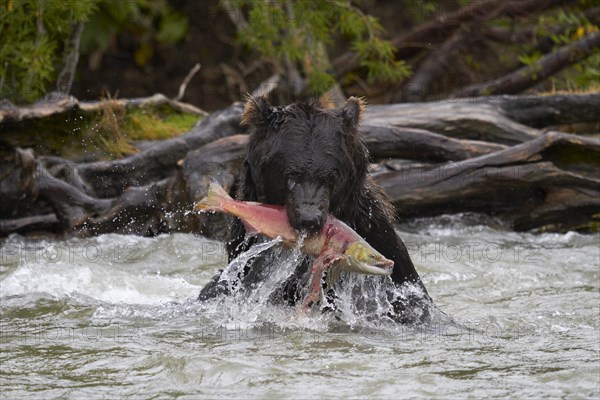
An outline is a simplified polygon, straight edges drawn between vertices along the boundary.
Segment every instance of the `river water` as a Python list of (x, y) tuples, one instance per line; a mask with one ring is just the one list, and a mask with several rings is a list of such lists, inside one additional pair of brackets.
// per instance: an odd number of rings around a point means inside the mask
[[(184, 233), (148, 238), (110, 234), (88, 239), (48, 240), (14, 236), (0, 242), (0, 391), (2, 398), (175, 398), (283, 398), (440, 398), (527, 397), (600, 398), (600, 255), (598, 235), (513, 233), (477, 216), (467, 215), (421, 220), (400, 226), (398, 232), (406, 243), (417, 268), (441, 312), (428, 326), (402, 326), (367, 315), (348, 305), (336, 313), (301, 313), (295, 309), (273, 306), (264, 300), (277, 284), (291, 273), (297, 253), (284, 250), (272, 266), (267, 279), (246, 297), (234, 296), (203, 305), (193, 301), (202, 286), (221, 268), (227, 267), (222, 244)], [(385, 277), (348, 276), (356, 288), (340, 296), (349, 303), (361, 296), (376, 296)], [(278, 248), (279, 244), (270, 241), (263, 246)], [(226, 268), (230, 276), (236, 266)]]

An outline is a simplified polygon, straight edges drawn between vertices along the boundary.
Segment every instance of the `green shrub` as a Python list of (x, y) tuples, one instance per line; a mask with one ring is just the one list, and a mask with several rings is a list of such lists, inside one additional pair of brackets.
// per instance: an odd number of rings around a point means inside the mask
[(85, 22), (94, 11), (99, 0), (0, 0), (0, 98), (20, 102), (30, 102), (42, 96), (46, 91), (49, 84), (55, 82), (62, 57), (61, 53), (65, 41), (78, 23)]
[(140, 44), (134, 55), (135, 61), (140, 65), (147, 63), (152, 56), (154, 43), (173, 44), (184, 38), (187, 34), (189, 22), (187, 17), (175, 10), (168, 4), (168, 0), (0, 0), (0, 99), (8, 99), (15, 103), (32, 102), (53, 89), (65, 55), (65, 42), (79, 23), (86, 23), (81, 39), (81, 52), (86, 53), (105, 48), (116, 34), (126, 29), (140, 38)]
[(284, 65), (289, 61), (300, 66), (300, 71), (308, 81), (310, 91), (314, 94), (321, 94), (330, 88), (335, 82), (330, 63), (326, 51), (326, 46), (331, 46), (338, 40), (347, 40), (360, 59), (360, 63), (368, 72), (368, 80), (397, 81), (410, 75), (410, 68), (403, 61), (395, 60), (393, 44), (381, 37), (383, 30), (377, 19), (364, 13), (349, 0), (314, 1), (310, 0), (278, 0), (268, 1), (246, 0), (235, 0), (232, 4), (247, 12), (249, 24), (238, 31), (239, 40), (250, 48), (258, 50), (262, 56), (273, 58)]

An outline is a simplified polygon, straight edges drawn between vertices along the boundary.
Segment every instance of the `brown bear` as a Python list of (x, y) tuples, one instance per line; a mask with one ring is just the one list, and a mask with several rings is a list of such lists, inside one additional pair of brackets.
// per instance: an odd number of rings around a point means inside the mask
[[(388, 294), (394, 320), (405, 322), (425, 319), (431, 301), (416, 271), (405, 246), (394, 230), (395, 210), (381, 189), (376, 185), (368, 174), (369, 156), (358, 129), (364, 106), (362, 99), (350, 97), (344, 107), (338, 110), (325, 109), (315, 102), (301, 102), (282, 107), (271, 106), (265, 97), (250, 97), (245, 105), (242, 121), (253, 129), (237, 192), (237, 199), (285, 206), (291, 224), (296, 230), (312, 234), (320, 231), (329, 213), (346, 223), (382, 254), (395, 262), (391, 278), (395, 286), (399, 288), (408, 283), (417, 288), (399, 296), (395, 290)], [(274, 296), (273, 300), (294, 305), (300, 298), (301, 289), (307, 285), (302, 279), (311, 262), (308, 258)], [(256, 239), (248, 240), (243, 224), (236, 218), (231, 231), (231, 239), (227, 244), (230, 261), (254, 244)], [(228, 290), (217, 275), (201, 292), (199, 298), (204, 301)], [(242, 279), (247, 284), (263, 279), (259, 258), (245, 266)]]

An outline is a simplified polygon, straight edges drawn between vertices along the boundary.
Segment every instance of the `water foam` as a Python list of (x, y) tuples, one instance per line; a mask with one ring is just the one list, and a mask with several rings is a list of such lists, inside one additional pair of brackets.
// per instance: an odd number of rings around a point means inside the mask
[(107, 303), (116, 304), (154, 304), (175, 301), (181, 302), (199, 291), (199, 287), (188, 283), (183, 278), (174, 278), (157, 275), (151, 275), (139, 276), (112, 268), (103, 266), (88, 266), (59, 263), (50, 265), (30, 264), (22, 266), (1, 281), (0, 286), (1, 297), (28, 295), (32, 293), (41, 293), (46, 294), (56, 299), (75, 296), (84, 296)]

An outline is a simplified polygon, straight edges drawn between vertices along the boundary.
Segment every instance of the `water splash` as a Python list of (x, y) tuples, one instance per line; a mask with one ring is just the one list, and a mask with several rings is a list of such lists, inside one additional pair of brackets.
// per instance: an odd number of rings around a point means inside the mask
[[(298, 268), (307, 256), (300, 251), (305, 237), (301, 237), (298, 244), (292, 249), (285, 248), (279, 239), (261, 242), (251, 247), (230, 263), (221, 273), (220, 280), (226, 283), (230, 293), (205, 303), (203, 313), (211, 322), (228, 327), (237, 327), (254, 328), (266, 323), (274, 323), (280, 326), (292, 324), (297, 327), (320, 330), (324, 330), (341, 323), (351, 327), (379, 329), (397, 325), (398, 321), (421, 324), (440, 321), (446, 316), (427, 300), (427, 296), (418, 285), (406, 284), (400, 287), (393, 283), (390, 277), (369, 276), (343, 272), (337, 281), (326, 286), (325, 293), (330, 292), (322, 297), (320, 304), (314, 305), (308, 313), (302, 311), (298, 304), (295, 309), (273, 302), (273, 297), (289, 278), (298, 273)], [(243, 272), (245, 266), (250, 262), (254, 262), (253, 268), (260, 268), (260, 273), (247, 282)], [(310, 272), (306, 271), (305, 276), (298, 276), (300, 282), (305, 282), (306, 287), (302, 288), (301, 292), (304, 296), (308, 290), (308, 276)]]
[(219, 279), (227, 283), (228, 290), (232, 293), (237, 293), (241, 286), (240, 281), (244, 267), (254, 258), (281, 242), (280, 237), (272, 240), (261, 243), (258, 243), (250, 247), (247, 251), (242, 253), (232, 261), (229, 264), (222, 272)]
[[(203, 311), (205, 316), (214, 324), (219, 324), (229, 328), (236, 327), (250, 328), (277, 321), (286, 324), (289, 320), (289, 308), (270, 304), (269, 299), (294, 272), (298, 264), (302, 262), (305, 256), (300, 250), (305, 238), (301, 237), (298, 243), (292, 250), (282, 246), (280, 238), (255, 244), (231, 262), (221, 273), (220, 280), (226, 282), (230, 294), (220, 296), (205, 303)], [(253, 282), (246, 282), (242, 272), (246, 265), (259, 257), (259, 263), (252, 267), (261, 269), (260, 274), (263, 279)]]

